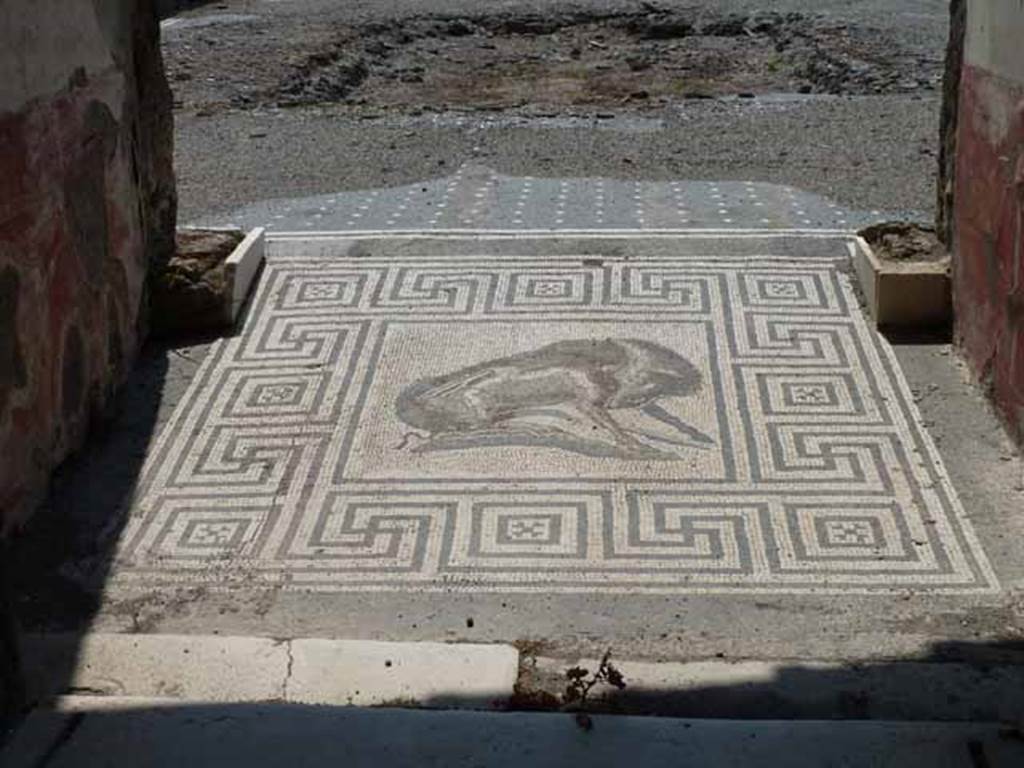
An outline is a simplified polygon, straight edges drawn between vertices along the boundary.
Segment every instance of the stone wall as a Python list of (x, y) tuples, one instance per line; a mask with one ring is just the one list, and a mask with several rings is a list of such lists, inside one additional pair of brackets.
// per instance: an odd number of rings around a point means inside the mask
[(1024, 47), (1024, 4), (1018, 0), (973, 0), (968, 6), (963, 68), (960, 83), (953, 222), (954, 286), (957, 340), (980, 378), (990, 387), (992, 397), (1018, 439), (1024, 439)]
[(103, 417), (119, 384), (123, 382), (142, 339), (147, 269), (170, 256), (175, 215), (171, 103), (159, 53), (159, 30), (152, 0), (5, 0), (0, 6), (0, 456), (0, 537), (25, 518), (41, 496), (52, 468), (81, 443), (89, 426)]
[(966, 26), (967, 0), (950, 0), (950, 29), (946, 53), (943, 83), (943, 99), (940, 122), (940, 141), (938, 157), (938, 174), (936, 216), (936, 231), (941, 242), (948, 247), (952, 246), (953, 234), (957, 123), (959, 115), (959, 93), (962, 70)]

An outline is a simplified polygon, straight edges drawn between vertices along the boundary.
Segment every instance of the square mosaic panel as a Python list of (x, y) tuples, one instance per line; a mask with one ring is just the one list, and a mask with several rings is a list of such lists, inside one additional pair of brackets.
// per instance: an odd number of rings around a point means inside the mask
[(822, 237), (809, 254), (787, 255), (786, 239), (765, 238), (755, 249), (718, 242), (713, 256), (689, 238), (663, 239), (658, 248), (610, 257), (583, 237), (575, 254), (524, 235), (518, 242), (480, 240), (448, 249), (442, 237), (376, 256), (373, 245), (275, 240), (242, 332), (215, 346), (152, 453), (120, 549), (115, 581), (128, 584), (181, 582), (227, 584), (241, 577), (305, 589), (668, 592), (866, 592), (908, 589), (954, 593), (995, 589), (995, 579), (928, 436), (923, 430), (891, 351), (863, 319), (846, 271), (849, 242)]

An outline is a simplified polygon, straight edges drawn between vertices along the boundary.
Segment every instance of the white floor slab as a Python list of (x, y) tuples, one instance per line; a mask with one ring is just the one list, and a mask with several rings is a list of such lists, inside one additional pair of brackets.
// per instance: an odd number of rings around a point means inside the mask
[(212, 703), (278, 701), (323, 705), (377, 705), (400, 702), (409, 705), (486, 708), (500, 704), (511, 696), (518, 672), (518, 651), (506, 645), (383, 642), (318, 639), (286, 639), (190, 635), (91, 634), (81, 638), (63, 635), (39, 635), (26, 638), (24, 654), (33, 697), (44, 699), (71, 691), (86, 691), (103, 696), (165, 698)]

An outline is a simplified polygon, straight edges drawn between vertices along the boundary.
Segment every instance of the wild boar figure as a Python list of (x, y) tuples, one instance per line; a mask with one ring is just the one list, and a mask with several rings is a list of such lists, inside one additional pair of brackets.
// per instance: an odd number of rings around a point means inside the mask
[(399, 419), (411, 428), (427, 433), (417, 441), (403, 440), (416, 452), (458, 450), (491, 446), (531, 446), (557, 448), (589, 456), (650, 460), (680, 459), (693, 450), (708, 450), (715, 441), (665, 408), (659, 401), (692, 396), (702, 391), (702, 374), (691, 362), (662, 345), (633, 338), (555, 341), (535, 350), (476, 364), (439, 377), (421, 380), (406, 387), (397, 397), (396, 408)]

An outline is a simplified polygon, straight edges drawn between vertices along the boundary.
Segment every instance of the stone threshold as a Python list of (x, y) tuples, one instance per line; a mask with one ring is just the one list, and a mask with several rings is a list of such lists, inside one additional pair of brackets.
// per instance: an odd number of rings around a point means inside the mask
[(31, 700), (46, 702), (67, 694), (175, 699), (196, 702), (243, 702), (278, 701), (304, 704), (376, 706), (392, 704), (483, 709), (500, 706), (512, 693), (518, 674), (518, 651), (507, 645), (381, 642), (365, 640), (289, 639), (195, 635), (92, 634), (84, 636), (56, 634), (31, 636), (25, 640), (25, 660)]
[[(485, 710), (560, 709), (568, 669), (579, 666), (594, 672), (598, 659), (539, 657), (531, 647), (489, 644), (196, 635), (95, 633), (86, 635), (42, 634), (25, 637), (24, 652), (30, 699), (44, 708), (58, 706), (65, 696), (84, 696), (100, 706), (120, 698), (204, 704), (278, 702), (313, 705)], [(588, 711), (704, 719), (835, 719), (892, 721), (973, 721), (1016, 722), (1024, 708), (1024, 665), (900, 661), (853, 665), (839, 660), (702, 659), (666, 661), (621, 660), (613, 657), (612, 664), (625, 676), (626, 688), (620, 692), (600, 683), (590, 693)]]

